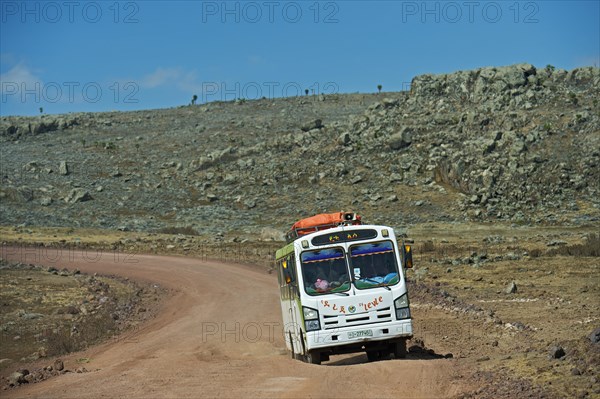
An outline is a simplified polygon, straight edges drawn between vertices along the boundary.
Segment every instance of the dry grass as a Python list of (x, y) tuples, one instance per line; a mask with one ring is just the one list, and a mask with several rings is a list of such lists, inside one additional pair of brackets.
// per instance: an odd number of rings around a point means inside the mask
[(571, 245), (561, 246), (554, 248), (548, 252), (548, 256), (564, 256), (587, 257), (596, 257), (600, 256), (600, 235), (594, 233), (590, 233), (585, 239), (584, 243)]
[(47, 352), (49, 356), (55, 356), (65, 354), (85, 349), (91, 345), (98, 343), (117, 330), (117, 326), (115, 322), (108, 311), (103, 312), (87, 319), (85, 323), (81, 323), (80, 327), (76, 329), (70, 329), (66, 326), (64, 326), (56, 332), (52, 332), (47, 338), (46, 344), (47, 348)]
[(195, 229), (190, 226), (185, 226), (187, 227), (166, 227), (161, 229), (157, 231), (157, 233), (162, 234), (179, 235), (177, 234), (193, 236), (198, 236), (199, 234)]

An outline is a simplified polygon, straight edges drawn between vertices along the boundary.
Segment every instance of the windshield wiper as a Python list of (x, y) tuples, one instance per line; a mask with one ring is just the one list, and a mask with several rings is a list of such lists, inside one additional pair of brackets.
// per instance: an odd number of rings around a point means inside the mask
[(348, 296), (350, 295), (346, 292), (330, 292), (331, 294), (335, 294), (344, 296)]
[(385, 288), (389, 291), (391, 291), (391, 289), (388, 285), (388, 284), (381, 282), (379, 282), (373, 279), (369, 278), (365, 278), (365, 281), (367, 281), (375, 283), (374, 287), (383, 287)]

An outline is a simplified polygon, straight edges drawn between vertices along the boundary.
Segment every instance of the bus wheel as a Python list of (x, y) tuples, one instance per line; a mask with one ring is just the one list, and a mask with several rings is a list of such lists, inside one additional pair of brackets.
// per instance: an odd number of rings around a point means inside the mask
[(366, 351), (367, 357), (370, 362), (376, 361), (380, 359), (380, 352), (378, 351)]
[(306, 362), (312, 364), (320, 365), (321, 363), (321, 356), (320, 352), (310, 351), (309, 350), (305, 357)]
[(379, 360), (390, 360), (391, 352), (388, 350), (383, 350), (379, 352)]
[(407, 354), (407, 348), (406, 339), (403, 339), (393, 344), (394, 348), (393, 347), (394, 356), (397, 360), (398, 359), (406, 358)]

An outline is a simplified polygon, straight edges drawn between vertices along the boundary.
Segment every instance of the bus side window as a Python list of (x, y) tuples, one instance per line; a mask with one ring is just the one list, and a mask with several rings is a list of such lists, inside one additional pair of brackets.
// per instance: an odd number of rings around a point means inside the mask
[(293, 284), (295, 280), (295, 268), (293, 262), (293, 258), (287, 257), (281, 261), (281, 277), (282, 281), (281, 286), (284, 286), (289, 284)]
[(284, 279), (283, 278), (282, 263), (281, 261), (277, 261), (276, 264), (277, 274), (278, 280), (280, 287), (286, 284), (283, 283)]
[(296, 279), (297, 281), (296, 274), (296, 270), (295, 259), (293, 255), (287, 258), (288, 265), (289, 271), (291, 278), (291, 284), (296, 284)]

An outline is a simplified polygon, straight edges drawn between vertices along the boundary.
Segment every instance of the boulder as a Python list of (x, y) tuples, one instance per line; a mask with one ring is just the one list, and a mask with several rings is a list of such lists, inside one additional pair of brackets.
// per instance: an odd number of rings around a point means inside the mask
[(395, 133), (389, 137), (388, 142), (388, 146), (393, 150), (399, 150), (407, 147), (411, 145), (412, 141), (412, 137), (413, 131), (407, 127), (403, 127), (399, 132)]
[(69, 167), (69, 166), (66, 161), (61, 161), (59, 165), (59, 174), (62, 175), (69, 175), (70, 172)]
[(592, 344), (596, 344), (600, 343), (600, 327), (597, 327), (588, 337), (589, 339)]
[(315, 120), (305, 123), (301, 128), (301, 130), (307, 132), (311, 130), (317, 129), (321, 129), (323, 127), (321, 119), (315, 119)]
[(505, 290), (506, 293), (508, 294), (512, 294), (517, 292), (517, 286), (515, 282), (513, 280), (507, 287)]
[(82, 188), (76, 188), (72, 190), (71, 190), (65, 199), (64, 198), (65, 202), (70, 203), (84, 202), (92, 199), (92, 198), (88, 191), (87, 191)]
[(567, 355), (566, 354), (564, 350), (561, 346), (554, 346), (550, 348), (549, 354), (550, 358), (554, 359), (558, 359), (562, 358)]

